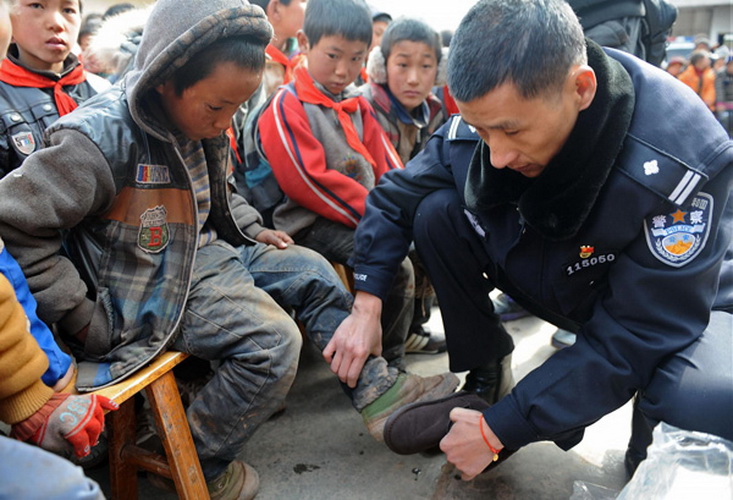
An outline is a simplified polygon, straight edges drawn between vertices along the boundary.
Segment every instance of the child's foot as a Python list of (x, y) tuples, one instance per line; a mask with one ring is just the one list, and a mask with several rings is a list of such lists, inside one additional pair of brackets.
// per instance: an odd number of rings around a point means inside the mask
[(413, 374), (400, 374), (392, 387), (361, 411), (362, 416), (369, 432), (378, 441), (383, 441), (383, 431), (387, 418), (394, 412), (405, 405), (417, 402), (441, 398), (454, 392), (459, 382), (458, 377), (448, 372), (428, 377), (423, 377)]

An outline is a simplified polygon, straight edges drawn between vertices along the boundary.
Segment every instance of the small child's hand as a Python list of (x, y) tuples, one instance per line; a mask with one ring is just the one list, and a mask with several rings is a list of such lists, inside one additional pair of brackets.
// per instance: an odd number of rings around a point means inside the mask
[(269, 229), (265, 229), (258, 234), (255, 238), (258, 242), (273, 245), (280, 249), (284, 249), (288, 247), (288, 245), (294, 243), (293, 239), (286, 233), (282, 231)]
[(72, 448), (77, 457), (83, 457), (89, 454), (92, 447), (97, 444), (100, 435), (104, 427), (104, 410), (118, 410), (118, 404), (103, 396), (86, 394), (82, 395), (73, 395), (57, 393), (39, 410), (26, 420), (13, 425), (11, 436), (23, 441), (29, 441), (49, 451), (64, 454)]

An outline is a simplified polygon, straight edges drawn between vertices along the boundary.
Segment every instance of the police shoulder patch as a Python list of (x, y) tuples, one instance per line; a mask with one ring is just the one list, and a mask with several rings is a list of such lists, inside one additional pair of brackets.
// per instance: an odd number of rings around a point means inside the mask
[(710, 233), (714, 199), (707, 193), (699, 192), (684, 206), (680, 207), (669, 213), (659, 214), (649, 218), (644, 221), (645, 234), (649, 249), (655, 258), (668, 265), (675, 267), (681, 267), (693, 260), (704, 248)]

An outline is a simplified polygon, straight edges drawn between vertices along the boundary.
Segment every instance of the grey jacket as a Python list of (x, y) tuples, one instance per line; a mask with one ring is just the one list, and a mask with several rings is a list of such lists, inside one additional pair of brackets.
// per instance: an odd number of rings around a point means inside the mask
[[(0, 182), (0, 234), (23, 269), (39, 305), (39, 314), (47, 323), (58, 323), (61, 330), (73, 334), (90, 325), (83, 349), (85, 361), (79, 365), (78, 389), (89, 390), (115, 383), (142, 366), (173, 342), (185, 307), (197, 244), (197, 207), (191, 181), (169, 125), (161, 117), (154, 90), (195, 53), (221, 38), (245, 33), (268, 41), (272, 31), (261, 10), (238, 0), (209, 0), (205, 2), (158, 1), (150, 19), (140, 46), (135, 69), (128, 74), (120, 86), (98, 96), (54, 124), (47, 132), (48, 147), (30, 156), (23, 166)], [(203, 141), (211, 185), (212, 209), (209, 219), (220, 238), (236, 246), (252, 241), (262, 229), (260, 215), (232, 190), (228, 140), (225, 136)]]

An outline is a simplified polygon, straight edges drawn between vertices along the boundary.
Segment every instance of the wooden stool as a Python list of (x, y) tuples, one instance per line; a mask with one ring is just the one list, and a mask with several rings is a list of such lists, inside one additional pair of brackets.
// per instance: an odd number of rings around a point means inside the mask
[[(113, 499), (138, 499), (137, 469), (142, 469), (172, 479), (179, 497), (183, 499), (209, 499), (207, 487), (197, 455), (172, 369), (187, 358), (188, 354), (170, 351), (157, 356), (149, 365), (118, 384), (98, 390), (92, 394), (107, 396), (121, 407), (110, 414), (109, 459), (111, 494)], [(136, 446), (136, 423), (134, 395), (145, 389), (154, 416), (158, 433), (164, 446), (167, 459), (159, 455)]]
[(340, 279), (349, 292), (353, 294), (355, 293), (354, 285), (353, 270), (349, 267), (339, 263), (331, 262), (332, 265)]

